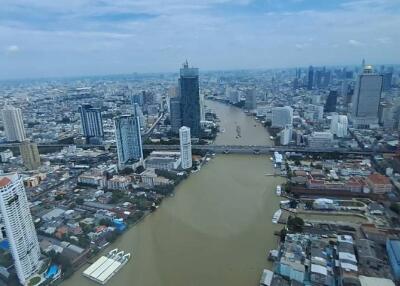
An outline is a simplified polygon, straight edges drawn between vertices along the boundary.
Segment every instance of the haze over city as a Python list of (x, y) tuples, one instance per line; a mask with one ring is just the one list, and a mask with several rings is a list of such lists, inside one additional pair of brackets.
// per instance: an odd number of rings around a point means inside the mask
[(346, 65), (359, 64), (360, 58), (367, 58), (369, 63), (398, 63), (398, 48), (400, 44), (400, 24), (400, 2), (396, 0), (332, 0), (328, 1), (310, 0), (166, 0), (124, 0), (108, 1), (86, 0), (59, 1), (45, 0), (3, 0), (0, 9), (0, 79), (115, 74), (138, 72), (170, 72), (176, 70), (177, 64), (188, 58), (194, 65), (201, 66), (203, 70), (217, 70), (290, 67), (314, 65)]

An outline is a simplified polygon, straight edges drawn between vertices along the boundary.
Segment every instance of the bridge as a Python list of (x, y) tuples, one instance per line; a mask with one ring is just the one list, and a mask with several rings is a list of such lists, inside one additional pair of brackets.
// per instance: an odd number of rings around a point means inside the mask
[[(192, 145), (192, 149), (206, 151), (216, 153), (223, 153), (227, 154), (231, 153), (240, 154), (269, 154), (275, 152), (287, 152), (310, 153), (337, 153), (344, 154), (367, 155), (373, 155), (374, 151), (362, 150), (350, 150), (342, 148), (322, 148), (318, 149), (305, 147), (289, 146), (278, 146), (256, 145)], [(164, 151), (179, 150), (181, 146), (177, 145), (167, 145), (149, 144), (143, 146), (143, 149), (151, 151), (156, 150)], [(72, 144), (38, 144), (39, 149), (61, 149), (69, 146)], [(107, 146), (101, 145), (86, 145), (75, 145), (79, 148), (88, 149), (98, 148), (102, 149), (106, 147), (112, 149), (116, 148), (115, 144)], [(0, 144), (0, 149), (17, 148), (19, 147), (20, 143), (10, 143), (6, 144)], [(384, 152), (377, 152), (380, 153), (395, 153), (391, 151), (386, 151)]]

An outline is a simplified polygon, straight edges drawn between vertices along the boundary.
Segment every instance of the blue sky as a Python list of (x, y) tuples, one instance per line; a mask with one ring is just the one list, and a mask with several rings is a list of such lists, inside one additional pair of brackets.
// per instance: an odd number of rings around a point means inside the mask
[(366, 58), (368, 63), (399, 63), (400, 39), (400, 0), (67, 0), (3, 0), (0, 9), (0, 78), (10, 78), (87, 75), (141, 72), (176, 71), (186, 58), (194, 65), (204, 70), (217, 69), (293, 67), (298, 66), (355, 64)]

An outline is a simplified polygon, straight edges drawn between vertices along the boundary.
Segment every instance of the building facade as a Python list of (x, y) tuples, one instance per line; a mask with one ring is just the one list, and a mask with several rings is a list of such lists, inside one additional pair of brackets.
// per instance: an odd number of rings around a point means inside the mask
[(255, 90), (253, 89), (247, 89), (245, 95), (246, 98), (245, 103), (245, 108), (248, 110), (255, 110), (257, 107), (257, 95)]
[(363, 73), (359, 75), (355, 89), (352, 101), (352, 111), (351, 116), (353, 123), (354, 127), (367, 127), (372, 124), (377, 124), (379, 116), (379, 107), (381, 99), (382, 86), (383, 80), (382, 76), (377, 74), (373, 73), (372, 66), (365, 66)]
[(83, 134), (86, 138), (86, 143), (101, 143), (104, 135), (101, 111), (99, 108), (95, 108), (90, 105), (86, 104), (79, 107), (79, 111), (81, 120), (81, 125)]
[(191, 141), (190, 128), (184, 126), (179, 129), (180, 145), (181, 161), (181, 165), (182, 169), (188, 169), (192, 167), (192, 152)]
[(41, 163), (40, 161), (40, 157), (37, 145), (36, 143), (32, 143), (28, 141), (23, 141), (19, 147), (21, 156), (25, 167), (29, 170), (35, 170), (39, 168)]
[(143, 160), (143, 153), (139, 119), (136, 115), (124, 115), (116, 118), (115, 121), (115, 130), (117, 150), (119, 168), (123, 168), (126, 164), (132, 163)]
[(282, 107), (276, 107), (272, 108), (272, 116), (271, 127), (276, 128), (284, 128), (287, 124), (291, 125), (293, 122), (293, 109), (289, 106), (286, 106)]
[(181, 116), (182, 120), (180, 125), (189, 127), (191, 131), (191, 135), (194, 137), (201, 137), (201, 124), (200, 126), (201, 116), (200, 98), (199, 89), (199, 72), (198, 68), (189, 68), (187, 61), (180, 70), (180, 75), (179, 84), (180, 88)]
[(15, 172), (14, 174), (0, 175), (0, 209), (11, 251), (14, 261), (15, 268), (21, 285), (26, 285), (27, 281), (41, 268), (40, 258), (41, 254), (37, 236), (33, 221), (31, 215), (29, 206), (22, 180)]
[(26, 137), (21, 110), (20, 108), (16, 108), (12, 106), (5, 106), (5, 107), (2, 112), (3, 123), (6, 137), (8, 141), (12, 142), (16, 141), (20, 142), (24, 141)]

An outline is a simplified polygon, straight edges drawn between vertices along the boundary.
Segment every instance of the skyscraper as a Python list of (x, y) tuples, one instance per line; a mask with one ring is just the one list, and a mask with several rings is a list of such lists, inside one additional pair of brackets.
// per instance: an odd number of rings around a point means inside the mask
[(21, 142), (26, 139), (25, 135), (25, 131), (22, 116), (21, 109), (6, 105), (3, 110), (2, 113), (3, 123), (6, 137), (8, 141), (16, 141)]
[(181, 126), (186, 126), (190, 128), (192, 136), (196, 137), (200, 137), (201, 133), (201, 128), (200, 124), (201, 116), (200, 100), (199, 89), (199, 73), (198, 68), (190, 68), (187, 61), (180, 70), (180, 75), (179, 84), (180, 88), (181, 116), (182, 119)]
[(125, 115), (115, 118), (115, 128), (117, 151), (119, 167), (122, 168), (126, 165), (132, 163), (143, 160), (143, 155), (142, 144), (139, 119), (136, 115)]
[(312, 90), (313, 88), (314, 72), (313, 66), (310, 66), (308, 72), (308, 77), (307, 88), (308, 90)]
[(383, 80), (382, 76), (375, 73), (373, 73), (372, 66), (365, 66), (363, 73), (358, 76), (358, 78), (352, 101), (352, 120), (355, 126), (364, 127), (368, 126), (371, 124), (378, 124), (378, 118), (379, 106), (381, 97), (382, 85)]
[(0, 213), (5, 226), (6, 235), (8, 240), (13, 258), (16, 271), (21, 284), (25, 285), (29, 278), (39, 270), (41, 266), (40, 259), (41, 253), (34, 225), (32, 219), (28, 202), (22, 180), (16, 173), (0, 175)]
[(97, 144), (101, 143), (104, 135), (103, 130), (103, 126), (101, 112), (100, 108), (95, 108), (88, 104), (86, 104), (79, 107), (79, 110), (83, 135), (86, 137), (86, 142), (89, 143)]
[(178, 134), (179, 132), (179, 128), (181, 127), (182, 123), (181, 110), (181, 106), (180, 97), (173, 97), (171, 98), (170, 99), (170, 118), (171, 130), (174, 134)]
[(254, 89), (250, 89), (246, 90), (246, 95), (245, 108), (249, 110), (253, 110), (257, 108), (257, 100), (256, 93)]
[(32, 143), (26, 140), (27, 141), (22, 142), (20, 146), (19, 146), (21, 157), (22, 155), (23, 162), (26, 168), (30, 170), (35, 170), (39, 168), (40, 166), (40, 157), (37, 145), (36, 143)]
[(272, 108), (272, 120), (271, 127), (276, 128), (283, 128), (287, 125), (292, 125), (293, 121), (293, 110), (290, 106), (287, 106), (283, 107), (276, 107)]
[(338, 93), (336, 90), (332, 90), (330, 91), (325, 104), (325, 109), (324, 107), (325, 112), (334, 112), (336, 111), (337, 99)]
[(181, 165), (182, 169), (187, 169), (192, 167), (192, 152), (191, 143), (190, 128), (184, 126), (179, 129), (180, 145), (181, 161)]

